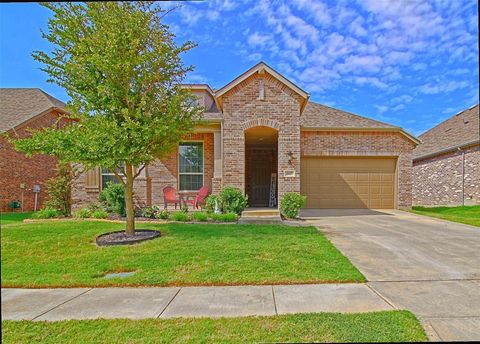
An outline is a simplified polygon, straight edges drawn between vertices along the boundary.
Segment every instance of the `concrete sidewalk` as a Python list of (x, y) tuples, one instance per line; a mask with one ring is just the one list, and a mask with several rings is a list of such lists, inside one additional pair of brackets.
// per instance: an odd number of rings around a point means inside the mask
[(260, 315), (272, 315), (294, 313), (327, 312), (340, 312), (351, 313), (390, 310), (395, 309), (366, 284), (313, 284), (309, 285), (199, 287), (147, 288), (84, 288), (62, 289), (19, 289), (9, 288), (1, 290), (1, 308), (3, 320), (46, 320), (51, 321), (71, 319), (119, 318), (141, 319), (146, 318), (196, 317), (226, 317)]

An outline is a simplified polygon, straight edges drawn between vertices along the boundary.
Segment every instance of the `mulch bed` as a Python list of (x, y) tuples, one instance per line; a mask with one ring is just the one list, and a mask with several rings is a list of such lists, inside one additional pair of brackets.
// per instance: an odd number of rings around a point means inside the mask
[(127, 235), (124, 231), (118, 231), (106, 233), (101, 235), (96, 238), (96, 244), (99, 246), (124, 245), (129, 245), (138, 243), (149, 240), (155, 239), (161, 235), (160, 231), (154, 230), (146, 230), (138, 229), (140, 230), (135, 230), (135, 234), (132, 236)]

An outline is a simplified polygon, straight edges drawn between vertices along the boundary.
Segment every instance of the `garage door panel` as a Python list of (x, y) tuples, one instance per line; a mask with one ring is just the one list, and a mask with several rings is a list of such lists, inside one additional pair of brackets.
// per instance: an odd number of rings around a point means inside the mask
[(396, 162), (394, 158), (385, 158), (363, 157), (358, 158), (348, 157), (310, 157), (301, 159), (301, 193), (307, 196), (306, 208), (394, 208), (394, 191)]

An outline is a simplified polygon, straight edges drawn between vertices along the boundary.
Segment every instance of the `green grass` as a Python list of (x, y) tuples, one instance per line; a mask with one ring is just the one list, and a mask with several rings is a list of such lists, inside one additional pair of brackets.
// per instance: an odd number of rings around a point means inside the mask
[(480, 227), (480, 205), (478, 206), (468, 206), (446, 207), (435, 207), (431, 208), (423, 207), (413, 207), (412, 212), (417, 214), (429, 216), (447, 220), (475, 226)]
[[(138, 224), (140, 228), (158, 229), (163, 234), (160, 238), (131, 246), (97, 247), (94, 242), (97, 235), (123, 228), (123, 224), (93, 221), (52, 221), (4, 226), (2, 230), (1, 281), (3, 287), (28, 287), (128, 286), (154, 285), (158, 286), (272, 284), (338, 282), (364, 282), (365, 278), (315, 227), (295, 227), (276, 225), (268, 225), (164, 224)], [(105, 272), (136, 271), (135, 275), (122, 279), (103, 279)]]
[(31, 212), (23, 212), (15, 213), (11, 212), (7, 213), (2, 212), (0, 215), (0, 223), (2, 227), (5, 225), (16, 223), (20, 223), (25, 219), (26, 219), (30, 218), (33, 213)]
[(325, 313), (272, 316), (212, 319), (208, 318), (190, 318), (131, 320), (122, 319), (114, 320), (74, 320), (58, 322), (2, 321), (3, 343), (113, 343), (235, 343), (282, 342), (406, 342), (427, 340), (425, 333), (415, 316), (407, 311), (386, 311), (373, 313), (353, 314)]

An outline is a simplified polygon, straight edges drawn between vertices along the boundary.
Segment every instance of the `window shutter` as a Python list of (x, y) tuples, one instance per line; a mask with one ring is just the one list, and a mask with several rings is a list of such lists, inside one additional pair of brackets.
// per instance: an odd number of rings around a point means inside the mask
[(87, 171), (86, 174), (86, 180), (85, 187), (87, 192), (99, 192), (100, 186), (100, 168), (98, 167), (94, 167), (96, 168)]

